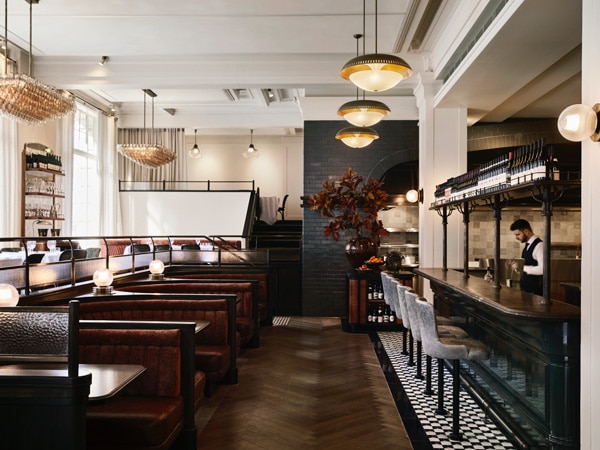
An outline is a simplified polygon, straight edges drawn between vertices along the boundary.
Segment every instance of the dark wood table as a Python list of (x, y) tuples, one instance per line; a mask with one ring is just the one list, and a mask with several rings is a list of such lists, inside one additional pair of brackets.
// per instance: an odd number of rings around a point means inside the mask
[[(79, 375), (91, 374), (92, 378), (88, 400), (89, 403), (101, 403), (106, 402), (118, 395), (125, 387), (140, 376), (147, 370), (142, 365), (118, 364), (79, 364)], [(25, 363), (21, 364), (9, 365), (0, 367), (0, 376), (29, 377), (67, 377), (68, 373), (66, 368), (66, 364), (56, 363)]]

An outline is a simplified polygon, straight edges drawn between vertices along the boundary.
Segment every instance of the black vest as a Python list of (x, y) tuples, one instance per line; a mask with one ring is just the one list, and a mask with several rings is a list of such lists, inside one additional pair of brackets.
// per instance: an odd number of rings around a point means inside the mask
[[(530, 275), (523, 272), (520, 282), (521, 290), (539, 295), (543, 295), (543, 275)], [(533, 266), (538, 266), (538, 261), (533, 258), (533, 252), (536, 246), (541, 242), (542, 242), (540, 238), (536, 238), (530, 245), (523, 249), (522, 253), (522, 257), (524, 260), (524, 265)]]

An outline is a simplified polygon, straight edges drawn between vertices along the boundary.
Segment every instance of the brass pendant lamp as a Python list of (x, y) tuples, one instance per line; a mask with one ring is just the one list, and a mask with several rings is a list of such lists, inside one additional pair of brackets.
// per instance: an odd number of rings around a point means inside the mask
[(5, 0), (5, 7), (4, 70), (0, 80), (0, 113), (4, 116), (25, 124), (33, 125), (56, 119), (73, 112), (75, 108), (75, 98), (70, 92), (51, 87), (37, 80), (31, 76), (32, 56), (32, 4), (38, 4), (40, 0), (25, 0), (29, 5), (30, 34), (29, 39), (29, 74), (8, 74), (8, 0)]
[(378, 133), (373, 129), (366, 127), (348, 127), (339, 131), (336, 135), (336, 139), (340, 140), (349, 147), (356, 148), (363, 148), (371, 144), (374, 140), (379, 138)]
[[(381, 121), (384, 117), (390, 113), (389, 107), (382, 102), (365, 99), (365, 93), (363, 90), (363, 99), (359, 101), (359, 89), (357, 86), (357, 99), (343, 104), (338, 110), (337, 114), (344, 117), (344, 119), (353, 125), (359, 127), (368, 127), (376, 124)], [(354, 37), (357, 41), (357, 57), (359, 54), (359, 46), (358, 41), (365, 35), (361, 34), (355, 34)], [(363, 53), (364, 51), (364, 40), (363, 42)]]
[(144, 95), (144, 143), (140, 144), (125, 144), (121, 146), (121, 152), (129, 159), (147, 168), (154, 169), (171, 162), (176, 159), (176, 154), (172, 151), (161, 145), (157, 144), (149, 144), (145, 143), (147, 134), (146, 125), (146, 97), (149, 96), (152, 98), (152, 125), (151, 138), (154, 139), (154, 99), (157, 95), (150, 89), (143, 89)]
[[(349, 80), (359, 88), (371, 92), (381, 92), (390, 89), (396, 85), (401, 81), (411, 76), (413, 71), (406, 61), (394, 55), (377, 53), (377, 0), (375, 0), (375, 53), (371, 54), (363, 54), (352, 59), (345, 64), (340, 73), (343, 78)], [(363, 23), (366, 18), (363, 12)]]

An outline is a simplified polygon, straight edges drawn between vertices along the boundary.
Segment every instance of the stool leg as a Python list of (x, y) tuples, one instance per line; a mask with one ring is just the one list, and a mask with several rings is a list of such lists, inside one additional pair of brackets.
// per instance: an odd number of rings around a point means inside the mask
[(421, 341), (417, 341), (417, 372), (415, 376), (415, 378), (420, 380), (424, 379), (422, 372), (422, 343)]
[(460, 360), (453, 360), (453, 411), (452, 418), (453, 420), (452, 431), (449, 437), (451, 440), (458, 441), (462, 441), (462, 434), (459, 427), (459, 413), (460, 379)]
[(407, 329), (403, 327), (403, 332), (402, 330), (403, 335), (402, 346), (402, 350), (401, 354), (404, 355), (408, 355), (407, 346)]
[(444, 392), (444, 366), (443, 359), (438, 358), (438, 404), (436, 409), (435, 414), (440, 415), (446, 415), (447, 413), (444, 407), (444, 398), (443, 400)]
[(424, 391), (424, 395), (430, 396), (434, 394), (434, 392), (432, 388), (432, 360), (431, 356), (427, 355), (426, 356), (426, 386)]
[(409, 360), (407, 365), (409, 366), (413, 366), (415, 365), (414, 358), (414, 342), (413, 338), (412, 333), (409, 333)]

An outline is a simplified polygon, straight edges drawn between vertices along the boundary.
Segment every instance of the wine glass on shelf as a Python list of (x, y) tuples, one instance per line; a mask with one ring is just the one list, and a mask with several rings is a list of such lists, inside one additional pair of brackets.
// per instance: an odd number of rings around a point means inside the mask
[(29, 252), (33, 252), (33, 251), (35, 248), (37, 243), (35, 242), (37, 241), (30, 240), (26, 242), (26, 245)]
[(48, 240), (47, 243), (48, 248), (50, 252), (54, 252), (56, 249), (56, 244), (57, 244), (56, 240)]

